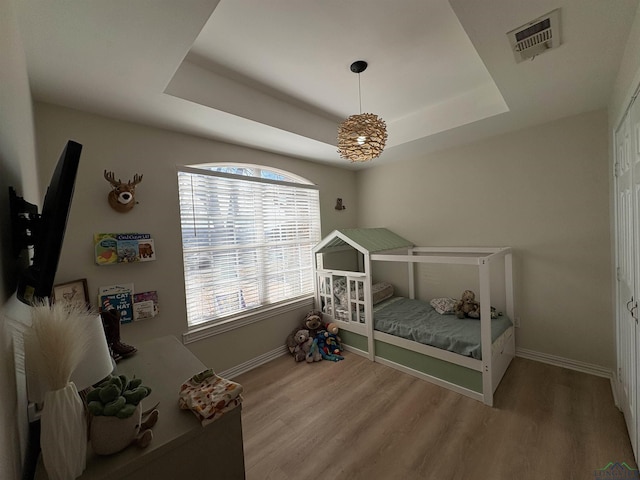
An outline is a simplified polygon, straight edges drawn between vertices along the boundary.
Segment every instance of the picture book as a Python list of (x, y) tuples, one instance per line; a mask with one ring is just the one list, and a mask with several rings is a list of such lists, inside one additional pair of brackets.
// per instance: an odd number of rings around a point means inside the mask
[(129, 323), (133, 321), (133, 284), (122, 284), (103, 287), (100, 287), (98, 297), (98, 304), (101, 311), (115, 308), (120, 314), (120, 319), (121, 323)]
[(150, 234), (144, 233), (94, 233), (95, 261), (97, 265), (109, 265), (121, 263), (131, 263), (155, 260), (155, 246)]
[(136, 321), (155, 317), (158, 313), (158, 297), (156, 291), (150, 291), (148, 292), (138, 293), (134, 294), (134, 320)]

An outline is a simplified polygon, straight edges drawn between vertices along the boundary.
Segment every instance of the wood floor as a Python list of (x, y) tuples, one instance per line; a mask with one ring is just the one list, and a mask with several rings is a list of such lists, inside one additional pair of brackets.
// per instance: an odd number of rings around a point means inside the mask
[(345, 360), (339, 362), (297, 363), (287, 355), (233, 379), (244, 386), (243, 429), (247, 480), (386, 479), (506, 479), (594, 479), (596, 470), (612, 462), (624, 462), (636, 466), (622, 415), (614, 405), (609, 380), (519, 358), (513, 361), (496, 393), (494, 408), (347, 352)]

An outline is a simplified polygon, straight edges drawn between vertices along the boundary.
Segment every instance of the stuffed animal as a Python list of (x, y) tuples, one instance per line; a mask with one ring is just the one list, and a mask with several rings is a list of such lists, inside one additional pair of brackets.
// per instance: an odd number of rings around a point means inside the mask
[(301, 346), (309, 337), (309, 331), (303, 328), (297, 327), (287, 336), (285, 343), (289, 351), (294, 357), (298, 361), (304, 360), (304, 356), (300, 359), (298, 359), (298, 354), (301, 350)]
[(299, 331), (306, 331), (307, 337), (313, 339), (316, 335), (323, 327), (322, 316), (322, 312), (315, 310), (311, 310), (305, 317), (302, 323), (295, 328), (293, 330), (287, 337), (285, 343), (290, 353), (295, 357), (301, 346), (306, 340), (306, 339), (295, 338)]
[(457, 301), (454, 308), (454, 312), (458, 318), (462, 319), (466, 317), (468, 318), (479, 319), (480, 317), (480, 304), (475, 299), (475, 293), (470, 290), (465, 290), (462, 295), (460, 300)]
[(323, 316), (322, 312), (317, 310), (311, 310), (305, 317), (302, 328), (309, 330), (309, 334), (311, 338), (315, 337), (319, 331), (323, 329), (323, 324), (322, 320)]
[(305, 361), (306, 357), (305, 345), (310, 339), (308, 330), (300, 330), (295, 333), (293, 338), (296, 343), (296, 345), (291, 353), (294, 357), (294, 361), (298, 362)]
[[(467, 317), (467, 318), (480, 319), (480, 306), (479, 302), (475, 301), (475, 293), (469, 290), (465, 290), (460, 301), (459, 299), (454, 308), (454, 312), (460, 319)], [(502, 312), (498, 312), (495, 307), (491, 306), (490, 309), (490, 318), (495, 319), (502, 315)]]
[(344, 358), (341, 354), (341, 346), (339, 337), (326, 331), (321, 331), (316, 337), (322, 358), (326, 360), (335, 361), (343, 360)]
[(315, 338), (309, 338), (304, 344), (304, 349), (306, 352), (306, 362), (308, 363), (317, 362), (322, 360), (322, 355), (319, 348), (318, 344), (318, 340)]
[(325, 330), (330, 333), (333, 334), (337, 335), (339, 328), (337, 324), (332, 322), (325, 325)]
[(342, 350), (342, 341), (338, 333), (339, 329), (336, 323), (331, 323), (327, 325), (327, 329), (323, 331), (319, 332), (318, 337), (322, 336), (325, 344), (329, 347), (330, 353), (340, 354)]
[(342, 348), (341, 341), (340, 337), (336, 335), (330, 334), (325, 341), (326, 346), (329, 352), (330, 353), (338, 355), (342, 353)]

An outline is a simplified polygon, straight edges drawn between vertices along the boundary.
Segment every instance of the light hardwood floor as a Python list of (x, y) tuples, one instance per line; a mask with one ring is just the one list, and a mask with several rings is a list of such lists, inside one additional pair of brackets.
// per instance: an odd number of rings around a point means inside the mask
[(496, 393), (495, 407), (491, 408), (471, 399), (347, 352), (342, 362), (295, 363), (291, 356), (284, 356), (235, 378), (244, 388), (243, 429), (247, 480), (386, 479), (537, 479), (595, 479), (595, 471), (612, 462), (624, 462), (636, 466), (622, 415), (614, 405), (609, 380), (519, 358), (513, 361)]

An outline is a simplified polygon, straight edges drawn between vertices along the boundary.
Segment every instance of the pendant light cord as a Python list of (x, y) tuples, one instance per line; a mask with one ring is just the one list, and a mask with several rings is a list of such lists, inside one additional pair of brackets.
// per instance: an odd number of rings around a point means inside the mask
[(362, 110), (361, 93), (360, 74), (359, 72), (358, 74), (358, 78), (359, 96), (359, 113), (362, 114)]

